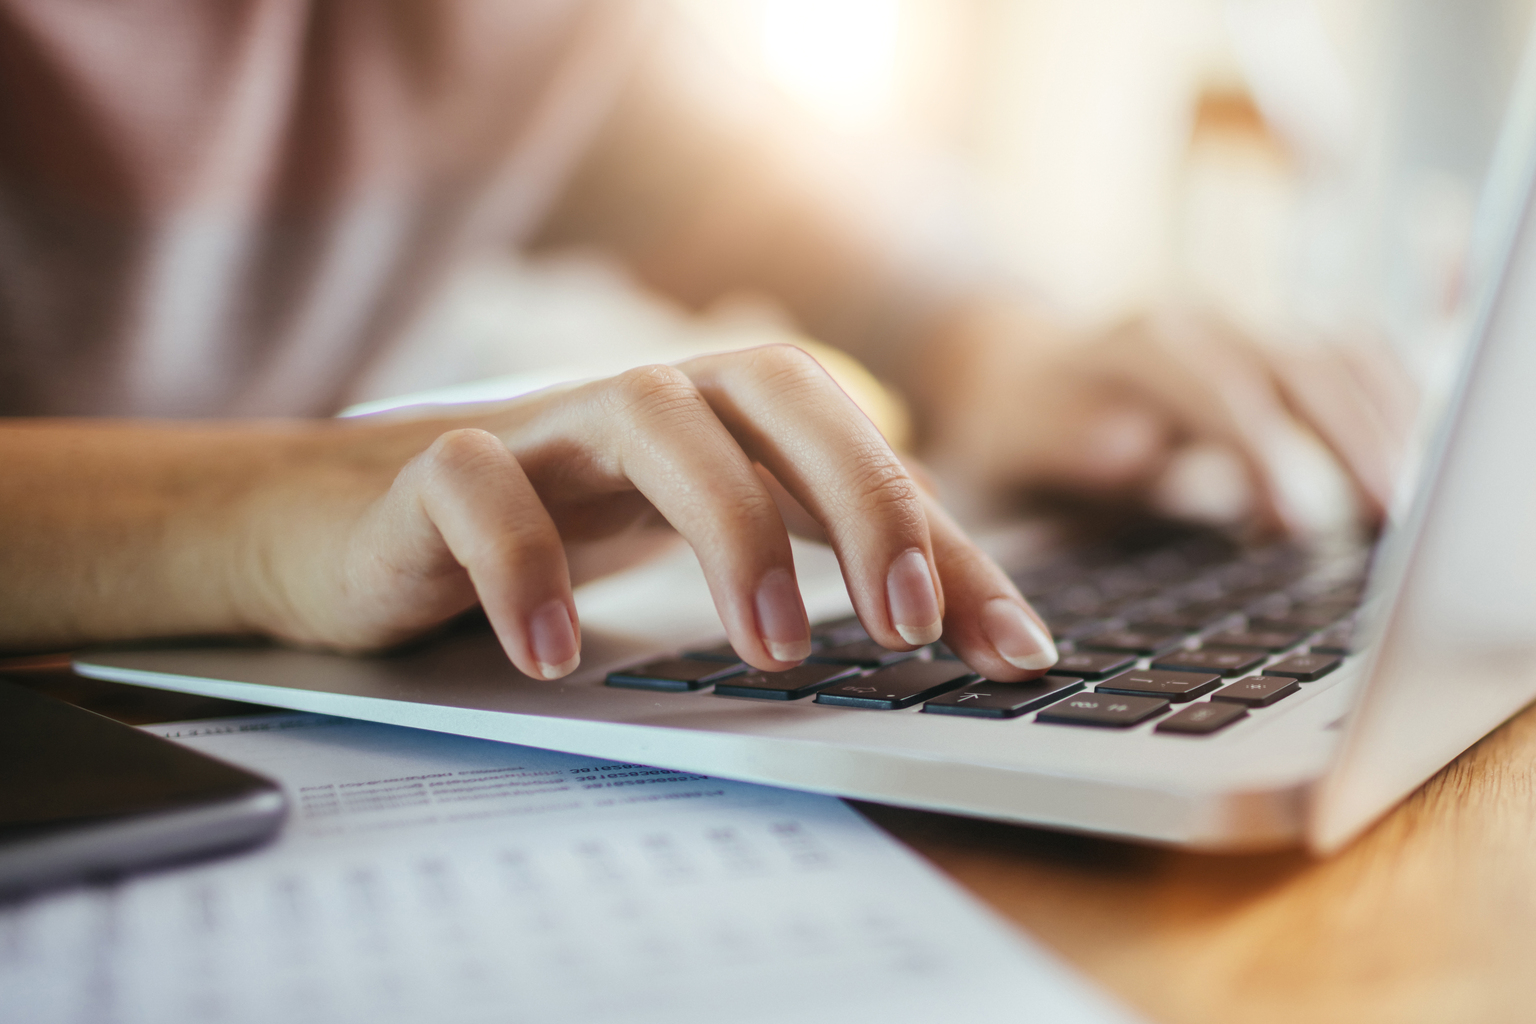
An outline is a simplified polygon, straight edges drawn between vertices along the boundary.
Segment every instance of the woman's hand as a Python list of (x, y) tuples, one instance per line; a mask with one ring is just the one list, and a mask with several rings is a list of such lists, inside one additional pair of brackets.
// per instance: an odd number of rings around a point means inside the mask
[[(577, 665), (580, 643), (567, 556), (664, 519), (696, 551), (731, 643), (747, 662), (766, 670), (786, 670), (810, 654), (810, 629), (798, 590), (787, 529), (772, 492), (780, 487), (810, 514), (838, 555), (855, 609), (872, 638), (893, 650), (911, 649), (944, 638), (968, 664), (993, 679), (1014, 681), (1040, 672), (1056, 661), (1050, 636), (1006, 577), (933, 503), (871, 423), (813, 359), (793, 346), (773, 345), (666, 366), (643, 367), (610, 379), (540, 393), (448, 419), (394, 423), (359, 422), (333, 430), (337, 451), (257, 497), (244, 533), (259, 538), (235, 579), (260, 578), (243, 615), (265, 632), (290, 641), (351, 649), (377, 648), (417, 635), (479, 602), (514, 664), (526, 674), (556, 679)], [(411, 454), (389, 471), (390, 452)]]
[(1031, 316), (1015, 305), (977, 307), (959, 318), (928, 348), (929, 386), (920, 406), (926, 413), (929, 457), (961, 480), (984, 490), (1042, 487), (1110, 497), (1149, 501), (1177, 456), (1194, 445), (1217, 446), (1236, 457), (1251, 497), (1247, 513), (1266, 526), (1294, 532), (1302, 527), (1287, 500), (1286, 473), (1296, 433), (1312, 433), (1324, 444), (1354, 486), (1365, 518), (1379, 520), (1390, 501), (1414, 412), (1415, 392), (1391, 354), (1371, 343), (1264, 345), (1211, 317), (1173, 309), (1135, 320), (1093, 339), (1076, 338), (1045, 318)]

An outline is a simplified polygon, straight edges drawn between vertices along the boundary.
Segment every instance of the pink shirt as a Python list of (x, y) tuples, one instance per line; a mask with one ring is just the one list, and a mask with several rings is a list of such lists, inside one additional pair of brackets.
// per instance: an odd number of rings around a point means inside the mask
[(418, 4), (332, 0), (0, 0), (0, 415), (94, 414), (174, 416), (324, 415), (344, 404), (348, 387), (378, 357), (454, 259), (477, 247), (517, 245), (535, 229), (614, 100), (648, 29), (647, 5), (627, 0), (426, 0)]

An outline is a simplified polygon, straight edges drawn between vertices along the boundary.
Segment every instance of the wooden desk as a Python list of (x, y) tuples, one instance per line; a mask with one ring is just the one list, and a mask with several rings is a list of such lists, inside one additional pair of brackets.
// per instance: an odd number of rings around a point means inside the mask
[(1319, 863), (1302, 854), (1224, 857), (1175, 852), (888, 808), (862, 809), (1004, 915), (1040, 938), (1152, 1019), (1170, 1024), (1303, 1024), (1482, 1024), (1536, 1021), (1536, 724), (1533, 707), (1469, 750), (1343, 854)]
[[(1224, 857), (1157, 850), (1134, 845), (862, 804), (861, 809), (1007, 917), (1038, 937), (1155, 1021), (1167, 1024), (1328, 1024), (1480, 1024), (1536, 1020), (1536, 713), (1532, 708), (1467, 752), (1358, 843), (1334, 859), (1317, 863), (1300, 854)], [(125, 721), (137, 723), (249, 713), (251, 706), (90, 681), (56, 671), (17, 679)]]

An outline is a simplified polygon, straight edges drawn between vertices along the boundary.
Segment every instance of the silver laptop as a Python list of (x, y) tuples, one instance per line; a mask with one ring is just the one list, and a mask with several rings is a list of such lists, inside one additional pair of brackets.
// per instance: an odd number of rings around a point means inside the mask
[(1513, 101), (1481, 211), (1490, 243), (1481, 306), (1457, 387), (1410, 508), (1370, 561), (1364, 552), (1241, 547), (1217, 535), (1192, 533), (1126, 540), (1015, 568), (1018, 580), (1062, 640), (1063, 662), (1045, 681), (1000, 685), (975, 678), (939, 645), (903, 659), (876, 648), (851, 619), (821, 624), (813, 664), (775, 676), (746, 670), (726, 646), (664, 644), (588, 631), (579, 673), (555, 683), (524, 677), (511, 667), (488, 631), (466, 630), (405, 654), (359, 659), (274, 648), (213, 647), (95, 652), (76, 661), (79, 673), (96, 678), (544, 747), (606, 759), (590, 782), (623, 799), (625, 780), (661, 771), (713, 775), (915, 807), (1209, 849), (1263, 849), (1303, 844), (1328, 853), (1351, 839), (1465, 749), (1536, 697), (1536, 216), (1531, 209), (1536, 163), (1536, 77), (1528, 66)]

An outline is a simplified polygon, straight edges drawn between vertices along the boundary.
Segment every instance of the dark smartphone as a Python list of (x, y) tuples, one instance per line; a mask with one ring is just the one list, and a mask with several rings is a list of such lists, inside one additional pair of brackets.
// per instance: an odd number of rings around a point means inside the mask
[(0, 680), (0, 896), (11, 896), (89, 878), (106, 876), (260, 842), (276, 833), (288, 813), (282, 789), (269, 780), (142, 731), (15, 684)]

